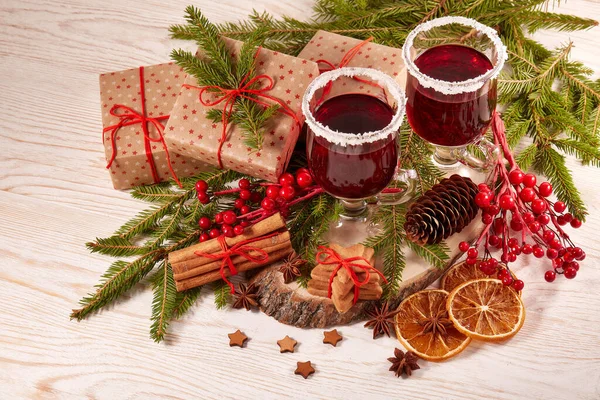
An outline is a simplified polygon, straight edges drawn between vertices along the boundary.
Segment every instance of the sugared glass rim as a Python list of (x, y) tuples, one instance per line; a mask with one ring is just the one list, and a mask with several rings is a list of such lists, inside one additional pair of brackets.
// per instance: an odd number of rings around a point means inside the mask
[[(425, 88), (431, 88), (443, 94), (450, 95), (473, 92), (481, 88), (488, 80), (496, 78), (502, 69), (508, 57), (506, 47), (498, 36), (495, 30), (472, 19), (458, 16), (447, 16), (428, 21), (419, 25), (408, 35), (402, 50), (402, 56), (408, 72)], [(418, 34), (429, 30), (435, 27), (443, 26), (450, 24), (459, 24), (472, 27), (483, 33), (491, 40), (495, 47), (497, 52), (497, 63), (492, 69), (477, 77), (458, 82), (453, 82), (435, 79), (422, 73), (410, 57), (410, 50), (413, 46), (414, 40)]]
[[(370, 143), (387, 138), (391, 134), (399, 130), (405, 114), (406, 98), (404, 91), (392, 77), (378, 70), (368, 68), (350, 67), (344, 67), (323, 73), (310, 83), (303, 97), (302, 104), (302, 111), (306, 119), (308, 126), (316, 136), (322, 137), (330, 142), (340, 145), (358, 145), (366, 143)], [(358, 134), (339, 132), (331, 129), (317, 121), (310, 109), (310, 102), (317, 90), (324, 88), (329, 81), (334, 81), (343, 76), (349, 77), (360, 76), (364, 76), (369, 78), (381, 85), (386, 87), (389, 94), (397, 101), (397, 109), (389, 124), (384, 128), (380, 130), (367, 132)]]

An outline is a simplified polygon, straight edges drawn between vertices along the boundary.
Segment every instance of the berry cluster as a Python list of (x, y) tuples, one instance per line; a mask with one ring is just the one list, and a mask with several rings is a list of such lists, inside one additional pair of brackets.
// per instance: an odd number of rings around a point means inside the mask
[[(569, 223), (574, 228), (579, 228), (582, 224), (580, 220), (565, 212), (567, 206), (561, 201), (553, 202), (549, 200), (553, 190), (552, 185), (546, 181), (538, 185), (536, 175), (523, 173), (517, 166), (505, 140), (503, 125), (497, 116), (493, 126), (495, 142), (503, 151), (504, 157), (499, 157), (490, 181), (496, 185), (493, 190), (486, 184), (480, 184), (478, 193), (475, 198), (475, 202), (482, 211), (481, 219), (486, 226), (478, 239), (472, 246), (466, 242), (459, 243), (459, 250), (467, 253), (467, 264), (474, 265), (480, 261), (478, 248), (483, 245), (484, 253), (478, 268), (488, 275), (495, 275), (506, 285), (521, 291), (524, 282), (513, 277), (508, 268), (508, 264), (515, 261), (518, 256), (532, 254), (537, 258), (546, 258), (550, 260), (553, 268), (545, 273), (546, 281), (551, 282), (555, 280), (557, 273), (569, 279), (574, 279), (579, 269), (579, 261), (585, 260), (586, 254), (581, 248), (574, 245), (569, 236), (561, 227)], [(492, 249), (499, 249), (501, 254), (499, 259), (491, 256)], [(508, 161), (510, 172), (506, 169), (505, 160)]]
[(213, 220), (206, 216), (199, 218), (198, 225), (203, 231), (200, 237), (200, 242), (215, 238), (221, 235), (232, 237), (243, 234), (245, 228), (280, 211), (284, 217), (288, 215), (291, 206), (321, 193), (322, 189), (313, 185), (313, 180), (308, 169), (300, 167), (295, 174), (285, 173), (280, 176), (278, 184), (260, 182), (252, 183), (246, 178), (240, 179), (237, 188), (210, 193), (207, 182), (200, 180), (196, 182), (197, 198), (203, 204), (207, 204), (219, 197), (234, 197), (232, 207), (216, 214)]

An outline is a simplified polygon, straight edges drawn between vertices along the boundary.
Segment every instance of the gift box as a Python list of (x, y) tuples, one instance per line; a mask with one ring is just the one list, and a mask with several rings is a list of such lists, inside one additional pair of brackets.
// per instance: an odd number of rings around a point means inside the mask
[(103, 129), (103, 141), (107, 163), (115, 189), (126, 189), (139, 185), (156, 183), (168, 180), (176, 176), (180, 178), (193, 175), (207, 168), (206, 164), (192, 158), (169, 152), (164, 140), (164, 126), (174, 105), (186, 75), (174, 62), (120, 71), (100, 74), (100, 87)]
[[(401, 88), (405, 88), (406, 78), (406, 70), (401, 55), (401, 49), (394, 48), (373, 43), (369, 40), (356, 39), (320, 30), (313, 37), (297, 57), (318, 63), (321, 72), (345, 66), (352, 67), (373, 68), (390, 75), (398, 82)], [(382, 90), (378, 85), (368, 84), (363, 80), (342, 77), (334, 83), (324, 96), (323, 100), (346, 93), (362, 93), (376, 95)]]
[[(276, 104), (270, 97), (277, 99), (286, 109), (282, 109), (266, 122), (264, 140), (260, 149), (252, 149), (245, 144), (242, 129), (231, 122), (226, 124), (226, 139), (221, 147), (220, 142), (223, 131), (222, 121), (215, 122), (207, 118), (206, 113), (211, 108), (223, 109), (228, 101), (223, 101), (213, 106), (203, 105), (200, 95), (215, 102), (224, 94), (216, 93), (202, 93), (193, 75), (188, 77), (174, 106), (165, 131), (165, 139), (170, 149), (179, 154), (199, 159), (214, 166), (230, 169), (269, 181), (276, 181), (286, 168), (298, 138), (304, 119), (301, 109), (302, 97), (307, 86), (319, 73), (317, 63), (262, 48), (257, 53), (255, 60), (256, 70), (255, 76), (266, 75), (274, 82), (272, 88), (261, 92), (265, 96), (257, 96), (261, 103)], [(223, 38), (234, 57), (238, 56), (243, 42)], [(257, 90), (262, 87), (269, 82), (262, 78), (257, 84)]]

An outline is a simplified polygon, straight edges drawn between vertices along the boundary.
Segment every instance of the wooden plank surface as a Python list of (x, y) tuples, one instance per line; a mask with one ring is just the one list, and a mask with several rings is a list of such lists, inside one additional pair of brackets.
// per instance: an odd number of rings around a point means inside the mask
[[(174, 43), (168, 39), (166, 27), (180, 21), (187, 0), (158, 1), (76, 0), (3, 0), (0, 4), (0, 230), (0, 398), (90, 398), (113, 399), (136, 398), (366, 398), (489, 398), (600, 399), (600, 317), (598, 232), (600, 225), (598, 170), (569, 163), (591, 213), (587, 224), (572, 236), (589, 254), (579, 275), (573, 282), (561, 279), (551, 285), (543, 282), (543, 267), (537, 262), (519, 264), (515, 271), (527, 282), (524, 296), (528, 317), (521, 333), (507, 344), (493, 345), (473, 343), (461, 356), (442, 364), (421, 362), (422, 369), (410, 379), (394, 379), (386, 360), (399, 345), (392, 337), (372, 341), (370, 333), (359, 324), (339, 328), (345, 339), (335, 348), (322, 344), (322, 331), (289, 328), (262, 314), (236, 310), (216, 311), (211, 294), (203, 295), (188, 317), (172, 324), (169, 342), (158, 345), (148, 339), (151, 293), (141, 284), (130, 295), (106, 311), (81, 323), (69, 321), (69, 312), (108, 266), (109, 258), (89, 254), (83, 246), (84, 241), (109, 234), (144, 204), (131, 200), (128, 194), (112, 190), (100, 141), (98, 73), (165, 61)], [(195, 1), (213, 21), (239, 20), (254, 8), (304, 18), (310, 16), (310, 0)], [(600, 59), (597, 48), (600, 33), (599, 29), (574, 33), (538, 32), (535, 37), (551, 46), (574, 39), (573, 57), (600, 71)], [(558, 10), (600, 19), (600, 1), (570, 0)], [(229, 348), (227, 334), (239, 328), (251, 338), (246, 349)], [(297, 361), (312, 360), (318, 372), (306, 381), (293, 373)], [(280, 354), (276, 341), (288, 334), (300, 343), (295, 354)]]

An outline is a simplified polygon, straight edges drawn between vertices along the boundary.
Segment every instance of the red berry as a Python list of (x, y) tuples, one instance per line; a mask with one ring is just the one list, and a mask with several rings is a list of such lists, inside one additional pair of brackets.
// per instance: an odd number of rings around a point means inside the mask
[(530, 202), (534, 200), (535, 198), (535, 191), (531, 188), (525, 187), (519, 194), (520, 199), (525, 202)]
[(483, 214), (482, 215), (482, 222), (487, 225), (491, 224), (492, 223), (494, 219), (492, 215), (485, 213)]
[(515, 238), (510, 238), (507, 243), (509, 247), (514, 247), (518, 246), (518, 240)]
[(491, 268), (493, 268), (495, 271), (498, 266), (499, 263), (498, 262), (495, 258), (490, 258), (488, 261), (489, 264)]
[(491, 192), (491, 191), (488, 185), (484, 183), (480, 183), (479, 185), (478, 183), (478, 188), (479, 192)]
[(500, 279), (501, 279), (505, 276), (510, 275), (510, 274), (506, 268), (502, 267), (498, 269), (497, 277)]
[(244, 227), (240, 225), (237, 225), (233, 228), (235, 235), (242, 235), (244, 232)]
[(564, 270), (564, 274), (565, 278), (570, 279), (571, 279), (575, 278), (577, 274), (577, 270), (574, 267), (570, 266), (565, 269)]
[(581, 255), (575, 258), (577, 259), (575, 260), (582, 261), (586, 258), (586, 254), (585, 251), (582, 251)]
[(539, 187), (539, 194), (544, 197), (549, 197), (552, 193), (553, 189), (552, 185), (548, 182), (543, 182)]
[(558, 252), (556, 249), (550, 248), (546, 251), (546, 257), (552, 260), (557, 258), (558, 256)]
[(579, 247), (575, 247), (572, 249), (572, 253), (576, 259), (577, 258), (579, 257), (583, 254), (583, 250)]
[(532, 211), (536, 214), (541, 214), (545, 212), (546, 210), (546, 204), (544, 200), (540, 199), (536, 199), (532, 201), (531, 206)]
[(247, 189), (242, 189), (239, 193), (239, 198), (243, 200), (250, 200), (252, 193)]
[(554, 281), (556, 279), (556, 275), (555, 271), (549, 270), (547, 272), (546, 270), (544, 277), (546, 281), (550, 283)]
[(296, 181), (299, 187), (301, 188), (305, 188), (311, 186), (313, 182), (313, 180), (310, 174), (306, 172), (302, 172), (304, 173), (297, 173), (296, 177)]
[(563, 217), (566, 223), (570, 223), (573, 219), (573, 217), (571, 213), (568, 213), (563, 216)]
[(492, 196), (490, 192), (479, 192), (475, 197), (475, 202), (479, 208), (485, 208), (489, 207), (492, 199)]
[(579, 271), (580, 267), (579, 263), (577, 261), (573, 261), (569, 263), (571, 267), (572, 267), (577, 271)]
[(258, 192), (251, 192), (251, 196), (250, 198), (251, 202), (258, 203), (260, 203), (262, 199), (262, 197), (260, 193)]
[(523, 230), (523, 224), (521, 220), (512, 218), (514, 219), (512, 219), (510, 224), (512, 229), (517, 232)]
[(488, 240), (489, 245), (493, 246), (497, 246), (500, 242), (500, 238), (499, 237), (495, 235), (491, 235)]
[(563, 247), (561, 243), (558, 239), (553, 239), (549, 244), (550, 247), (558, 251), (559, 250)]
[(555, 239), (555, 234), (554, 232), (549, 230), (545, 230), (542, 236), (545, 242), (548, 243)]
[(550, 217), (546, 214), (542, 214), (537, 217), (537, 220), (540, 224), (545, 226), (546, 225), (550, 222)]
[(262, 208), (267, 211), (270, 211), (274, 209), (276, 204), (275, 203), (272, 199), (267, 197), (262, 200), (261, 205)]
[(555, 203), (553, 207), (555, 212), (560, 213), (564, 212), (566, 210), (566, 206), (564, 202), (559, 201)]
[(516, 280), (514, 280), (513, 285), (512, 285), (515, 290), (520, 291), (524, 288), (524, 283), (522, 280), (518, 279)]
[(535, 221), (528, 225), (529, 230), (534, 233), (538, 232), (541, 228), (541, 224), (539, 222)]
[(526, 212), (522, 214), (522, 218), (525, 223), (528, 224), (529, 224), (535, 221), (535, 216), (530, 212)]
[(575, 218), (573, 219), (572, 219), (570, 223), (573, 228), (577, 228), (576, 229), (581, 227), (582, 223), (579, 219)]
[(295, 183), (295, 179), (293, 175), (290, 173), (285, 173), (281, 175), (279, 179), (279, 183), (283, 186), (292, 185)]
[(500, 208), (504, 209), (505, 210), (509, 210), (513, 208), (515, 204), (515, 202), (512, 196), (508, 194), (505, 194), (500, 197), (499, 204)]
[(566, 262), (570, 262), (574, 260), (575, 258), (574, 254), (572, 252), (568, 251), (566, 251), (563, 256), (564, 261)]
[(243, 215), (248, 214), (251, 210), (251, 208), (249, 206), (245, 205), (240, 208), (240, 214)]
[(496, 218), (494, 221), (494, 230), (497, 235), (501, 235), (503, 233), (504, 229), (504, 220), (501, 218)]
[(464, 253), (465, 252), (469, 250), (470, 246), (468, 242), (464, 241), (463, 241), (459, 243), (459, 250)]
[(553, 260), (553, 264), (554, 268), (561, 268), (563, 266), (564, 262), (565, 261), (561, 258), (559, 257)]
[(205, 192), (199, 192), (197, 195), (197, 197), (200, 203), (205, 204), (206, 204), (210, 203), (210, 199), (209, 195)]
[(508, 286), (512, 285), (513, 281), (513, 277), (510, 274), (505, 276), (501, 279), (504, 286)]
[(215, 215), (215, 222), (218, 224), (222, 224), (223, 222), (223, 213), (220, 212)]
[(198, 180), (195, 185), (196, 190), (198, 193), (205, 192), (208, 190), (208, 185), (206, 181), (202, 180)]
[(491, 215), (495, 216), (496, 215), (500, 212), (500, 209), (498, 205), (494, 204), (492, 204), (492, 205), (488, 207), (487, 212), (488, 213)]
[(467, 257), (470, 258), (474, 259), (477, 258), (478, 254), (478, 250), (475, 248), (469, 248), (467, 252)]
[(238, 185), (240, 189), (249, 189), (250, 187), (250, 182), (248, 179), (244, 178), (243, 178), (239, 181)]
[(533, 255), (537, 258), (542, 258), (544, 255), (544, 250), (537, 244), (533, 246)]
[(210, 236), (206, 233), (202, 233), (199, 238), (200, 243), (201, 242), (204, 242), (210, 239)]
[(310, 175), (310, 170), (307, 168), (302, 167), (300, 168), (296, 171), (296, 175), (303, 173), (306, 173)]
[(526, 255), (528, 255), (532, 253), (533, 252), (533, 248), (531, 244), (523, 244), (522, 249), (522, 253)]
[(207, 217), (201, 217), (198, 222), (199, 227), (205, 230), (209, 229), (212, 224), (210, 219)]
[(536, 185), (536, 180), (537, 182), (535, 175), (531, 174), (526, 174), (523, 179), (523, 185), (527, 187), (532, 188)]
[(520, 185), (523, 181), (525, 174), (520, 170), (519, 169), (515, 169), (509, 173), (509, 182), (513, 185)]
[(208, 234), (209, 234), (210, 238), (218, 238), (216, 237), (220, 236), (220, 231), (218, 229), (214, 228), (210, 230)]
[(266, 194), (267, 198), (273, 199), (273, 200), (277, 198), (279, 195), (280, 190), (278, 186), (271, 185), (273, 186), (268, 186), (266, 190)]
[(237, 219), (235, 212), (228, 210), (223, 213), (223, 220), (225, 224), (227, 224), (231, 225), (235, 223)]
[(295, 199), (294, 198), (296, 194), (295, 189), (291, 186), (283, 186), (279, 191), (279, 196), (280, 196), (284, 199), (289, 201), (293, 199)]
[(250, 221), (246, 220), (242, 220), (240, 223), (241, 226), (243, 227), (247, 227), (251, 225)]
[(465, 262), (466, 262), (467, 265), (474, 265), (476, 264), (478, 260), (475, 258), (467, 258)]
[(238, 209), (240, 209), (245, 205), (245, 201), (243, 199), (239, 198), (234, 201), (234, 207)]
[(556, 218), (556, 221), (559, 226), (563, 226), (567, 224), (567, 222), (565, 220), (564, 216), (561, 215)]
[(515, 262), (517, 258), (517, 255), (513, 252), (509, 252), (507, 256), (508, 263), (509, 262)]

